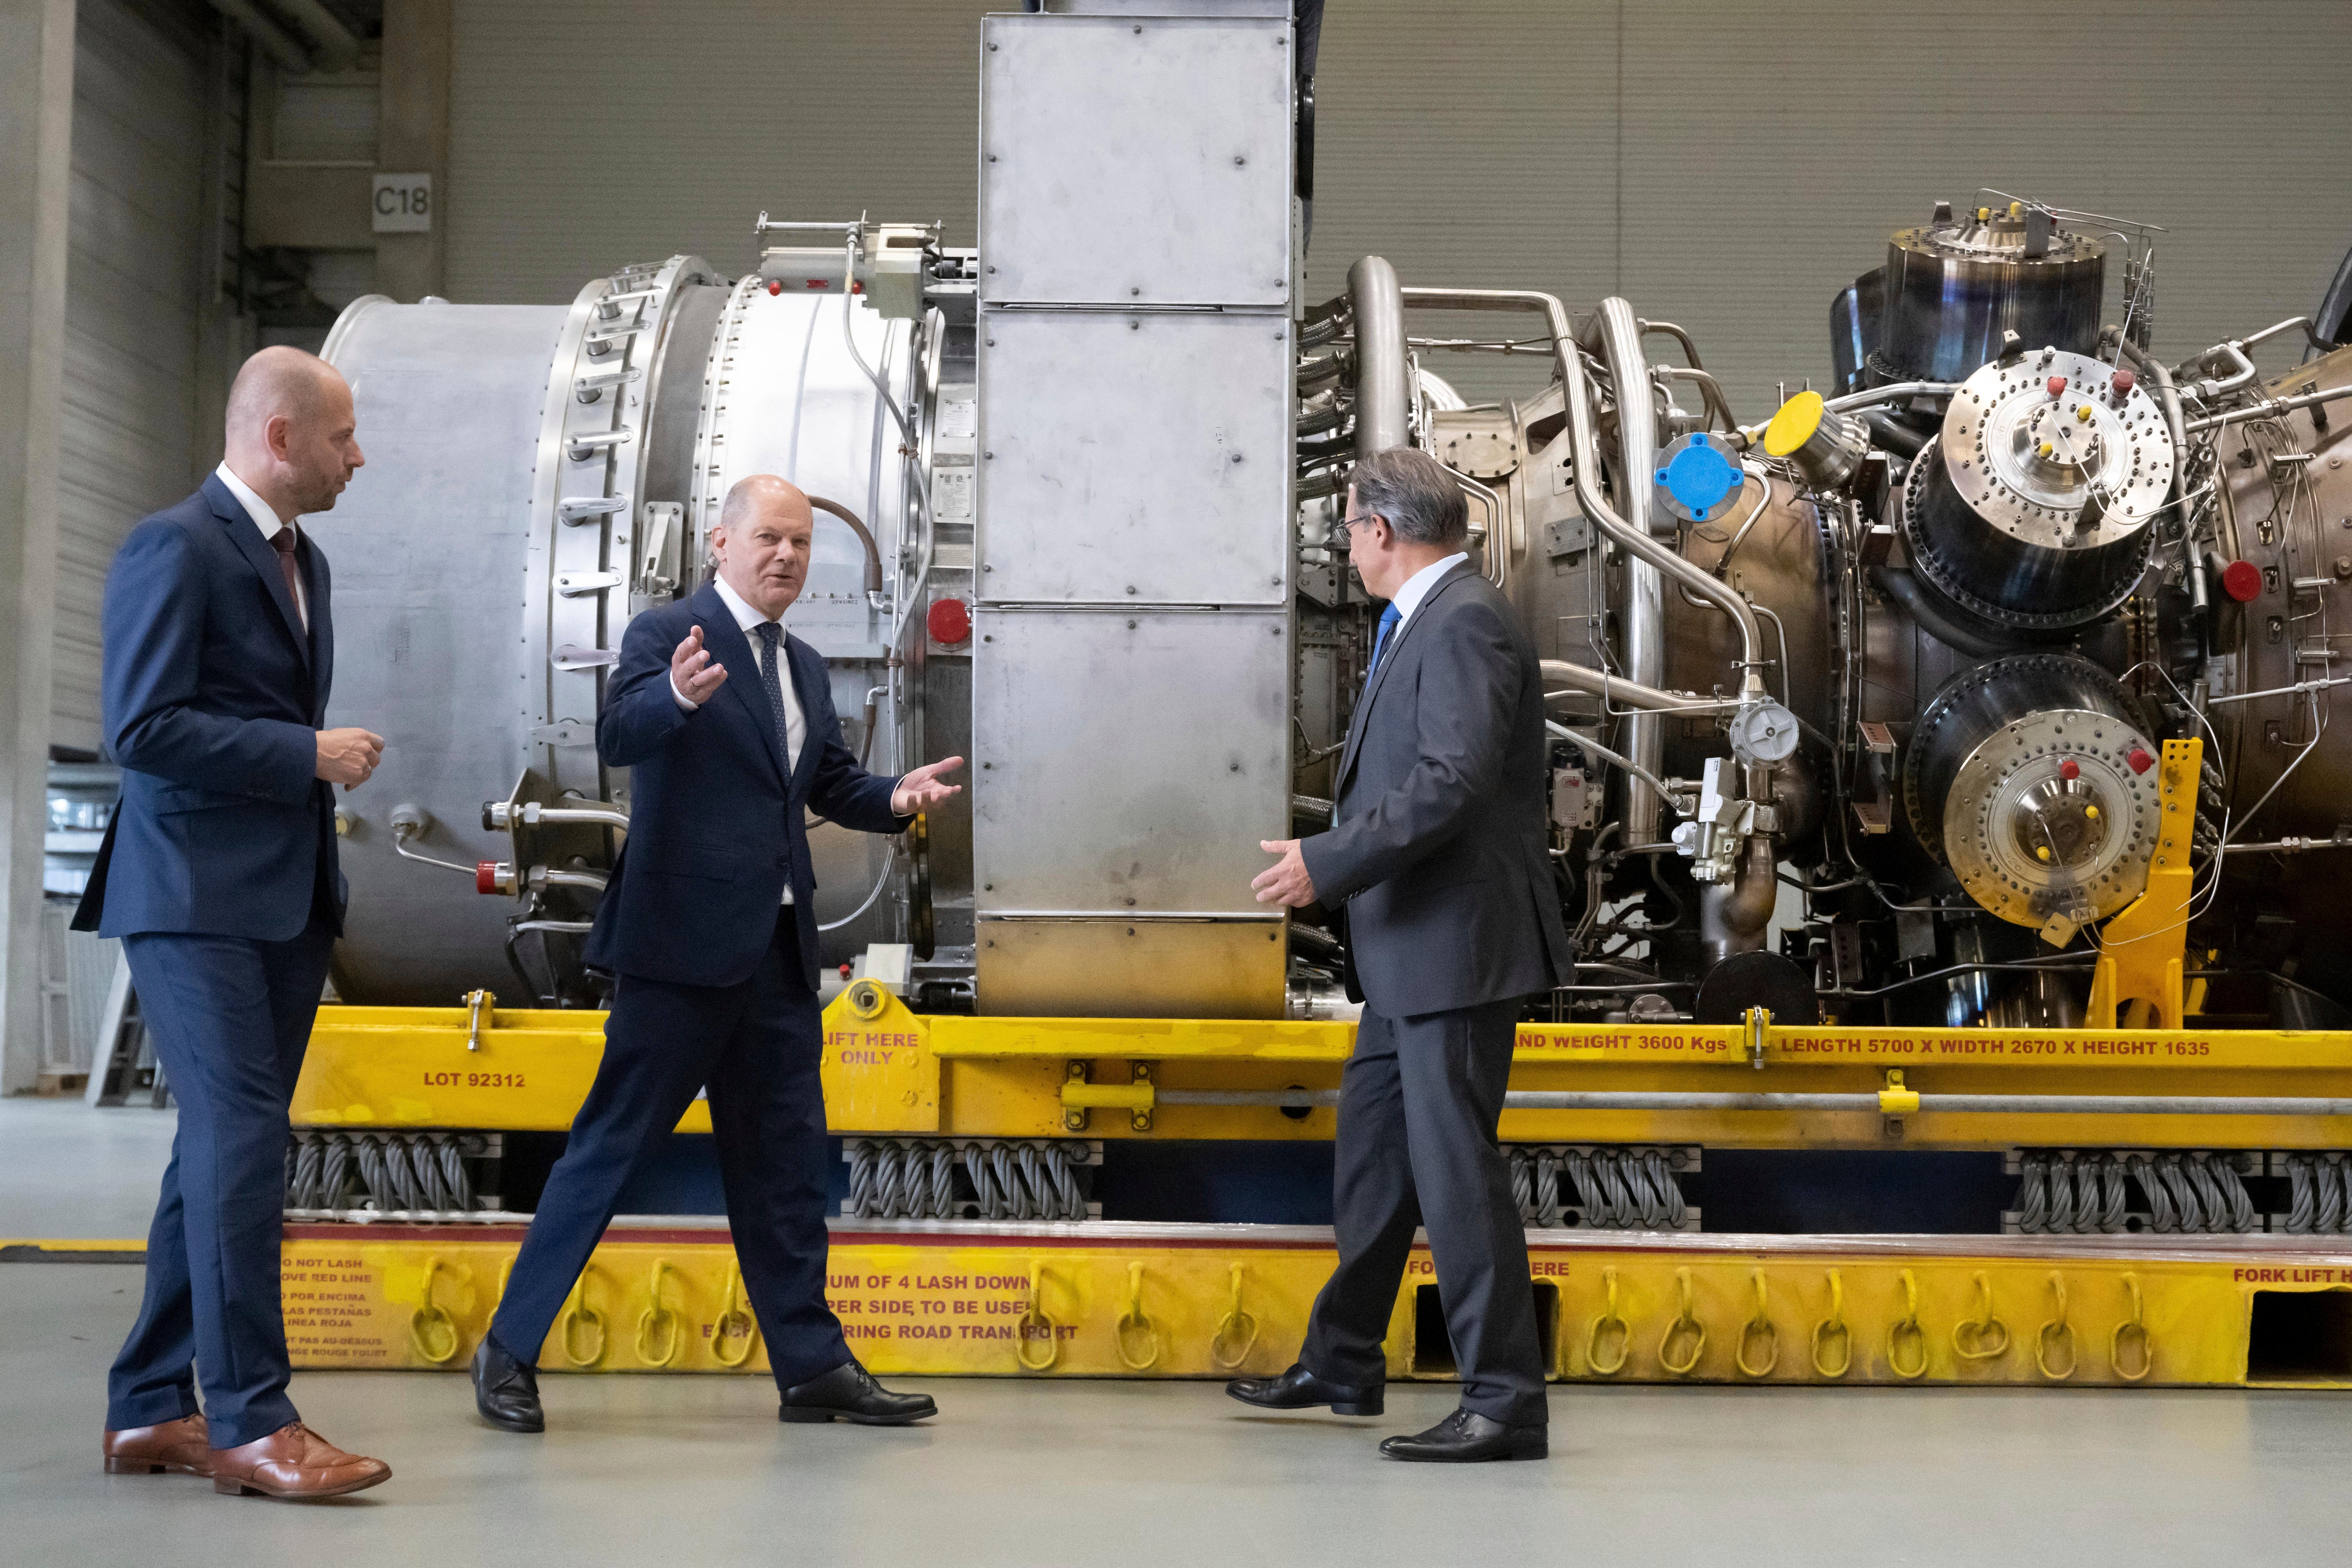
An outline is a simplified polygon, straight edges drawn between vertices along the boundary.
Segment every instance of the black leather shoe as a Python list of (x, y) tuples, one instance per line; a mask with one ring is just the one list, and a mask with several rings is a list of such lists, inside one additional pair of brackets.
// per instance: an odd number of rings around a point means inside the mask
[(511, 1355), (486, 1332), (472, 1360), (471, 1373), (479, 1414), (489, 1425), (512, 1433), (539, 1433), (544, 1431), (544, 1416), (536, 1385), (536, 1367)]
[(904, 1426), (937, 1415), (936, 1402), (928, 1394), (898, 1394), (883, 1388), (861, 1364), (853, 1360), (814, 1380), (784, 1390), (779, 1419), (788, 1423), (826, 1423), (837, 1418), (862, 1425)]
[(1244, 1403), (1268, 1409), (1296, 1409), (1328, 1405), (1336, 1415), (1376, 1416), (1384, 1411), (1384, 1392), (1382, 1384), (1349, 1385), (1324, 1380), (1297, 1363), (1286, 1372), (1272, 1379), (1235, 1379), (1226, 1384), (1227, 1394)]
[(1380, 1445), (1382, 1455), (1403, 1460), (1446, 1462), (1472, 1462), (1499, 1459), (1541, 1459), (1548, 1457), (1548, 1432), (1545, 1426), (1511, 1426), (1467, 1410), (1458, 1409), (1435, 1426), (1415, 1436), (1389, 1437)]

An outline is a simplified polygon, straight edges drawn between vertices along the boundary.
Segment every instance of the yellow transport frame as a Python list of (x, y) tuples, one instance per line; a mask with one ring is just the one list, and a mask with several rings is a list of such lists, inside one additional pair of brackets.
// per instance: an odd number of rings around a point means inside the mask
[[(2313, 1149), (2352, 1146), (2352, 1117), (2326, 1114), (2124, 1114), (2064, 1109), (1985, 1112), (1933, 1110), (1941, 1095), (2352, 1101), (2352, 1032), (2220, 1029), (2048, 1030), (1776, 1026), (1759, 1016), (1739, 1026), (1520, 1026), (1511, 1090), (1767, 1096), (1838, 1094), (1867, 1098), (1861, 1109), (1507, 1110), (1500, 1134), (1508, 1142), (1695, 1143), (1723, 1148), (1925, 1148), (2088, 1147)], [(1189, 1090), (1335, 1090), (1354, 1035), (1348, 1023), (982, 1017), (916, 1015), (887, 991), (860, 982), (826, 1009), (824, 1072), (830, 1125), (836, 1133), (960, 1137), (1328, 1141), (1336, 1130), (1332, 1109), (1170, 1103), (1165, 1096)], [(584, 1098), (601, 1057), (604, 1014), (485, 1008), (470, 1028), (468, 1008), (322, 1007), (291, 1110), (297, 1127), (563, 1131)], [(708, 1106), (698, 1101), (677, 1131), (709, 1131)]]

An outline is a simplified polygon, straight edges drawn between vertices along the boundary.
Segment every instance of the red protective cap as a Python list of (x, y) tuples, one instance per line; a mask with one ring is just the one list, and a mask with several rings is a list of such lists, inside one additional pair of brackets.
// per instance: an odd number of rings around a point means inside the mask
[(2262, 592), (2263, 576), (2259, 568), (2250, 562), (2242, 559), (2231, 562), (2223, 568), (2221, 580), (2224, 590), (2233, 600), (2242, 603), (2249, 603)]
[(2059, 767), (2059, 773), (2062, 779), (2072, 782), (2080, 776), (2081, 770), (2078, 763), (2070, 757), (2062, 761)]
[(2136, 745), (2128, 754), (2126, 760), (2135, 773), (2144, 773), (2154, 765), (2156, 758), (2144, 748)]
[(499, 863), (494, 860), (478, 861), (476, 871), (477, 890), (478, 894), (490, 895), (499, 892)]
[(839, 972), (843, 979), (847, 980), (852, 974), (854, 965), (849, 963), (845, 963), (839, 965)]
[(972, 629), (970, 609), (961, 598), (949, 597), (934, 601), (929, 606), (927, 615), (927, 628), (931, 638), (942, 644), (954, 645), (967, 641)]
[(2066, 389), (2067, 378), (2062, 375), (2052, 375), (2047, 380), (2045, 384), (2048, 395), (2054, 398), (2061, 396)]
[(2127, 396), (2136, 385), (2136, 376), (2128, 367), (2119, 367), (2114, 374), (2112, 380), (2113, 390), (2118, 397)]
[(782, 291), (782, 284), (781, 279), (770, 279), (767, 284), (767, 291), (772, 296), (780, 296)]

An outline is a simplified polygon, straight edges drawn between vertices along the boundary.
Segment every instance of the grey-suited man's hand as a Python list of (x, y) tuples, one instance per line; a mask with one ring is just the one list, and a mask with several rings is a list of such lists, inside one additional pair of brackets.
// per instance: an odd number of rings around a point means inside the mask
[(1304, 861), (1299, 839), (1261, 842), (1261, 849), (1281, 857), (1277, 863), (1257, 876), (1252, 883), (1258, 902), (1278, 904), (1292, 908), (1303, 908), (1315, 903), (1318, 895)]
[(728, 675), (724, 666), (714, 662), (703, 644), (702, 627), (695, 626), (675, 649), (669, 672), (675, 689), (688, 701), (698, 706), (708, 700), (723, 683)]
[(384, 743), (383, 738), (358, 727), (316, 731), (317, 756), (315, 775), (318, 779), (344, 785), (346, 792), (367, 781), (378, 764)]
[(897, 816), (910, 816), (937, 806), (961, 793), (961, 786), (940, 783), (940, 776), (962, 766), (963, 758), (956, 756), (920, 767), (903, 775), (891, 797), (891, 808)]

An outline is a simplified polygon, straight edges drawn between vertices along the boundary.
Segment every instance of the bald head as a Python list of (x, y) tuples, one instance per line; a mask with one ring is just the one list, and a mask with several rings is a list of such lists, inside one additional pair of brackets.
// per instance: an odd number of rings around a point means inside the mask
[(775, 475), (753, 475), (738, 481), (728, 493), (710, 540), (720, 579), (769, 619), (778, 618), (797, 597), (805, 581), (814, 528), (812, 507), (803, 490)]
[(271, 346), (257, 352), (241, 367), (231, 388), (225, 425), (225, 455), (231, 469), (276, 510), (282, 521), (331, 509), (352, 475), (364, 461), (355, 438), (355, 419), (351, 392), (341, 374), (320, 358), (289, 346)]
[(796, 486), (778, 476), (763, 474), (746, 477), (730, 488), (722, 506), (719, 527), (731, 531), (742, 527), (760, 515), (772, 511), (813, 521), (813, 511), (806, 494)]

